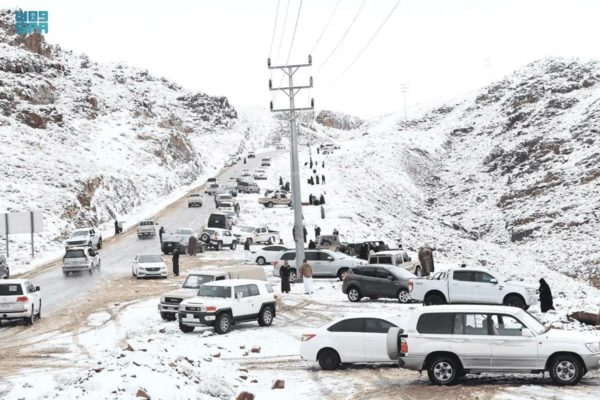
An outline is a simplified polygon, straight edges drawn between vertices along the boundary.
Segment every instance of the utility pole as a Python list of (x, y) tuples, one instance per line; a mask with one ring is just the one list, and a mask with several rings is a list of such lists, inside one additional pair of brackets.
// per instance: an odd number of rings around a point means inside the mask
[(406, 94), (408, 90), (408, 86), (406, 83), (402, 83), (400, 86), (400, 90), (403, 95), (404, 109), (404, 119), (407, 120), (407, 116), (406, 99)]
[(268, 59), (268, 68), (272, 70), (276, 69), (280, 70), (288, 76), (288, 86), (276, 87), (272, 87), (272, 80), (269, 80), (269, 91), (281, 91), (289, 97), (290, 104), (288, 109), (274, 109), (272, 100), (270, 106), (271, 112), (282, 112), (286, 115), (290, 125), (290, 155), (292, 202), (294, 210), (294, 230), (296, 255), (295, 259), (296, 263), (296, 270), (299, 276), (300, 266), (304, 259), (304, 229), (302, 207), (298, 153), (297, 125), (297, 118), (296, 111), (310, 111), (314, 110), (314, 101), (312, 98), (310, 107), (305, 107), (297, 108), (295, 105), (295, 97), (301, 89), (309, 89), (313, 87), (313, 80), (311, 76), (309, 85), (294, 86), (293, 76), (300, 68), (312, 66), (312, 58), (309, 54), (307, 64), (301, 64), (274, 66), (271, 65), (271, 58)]

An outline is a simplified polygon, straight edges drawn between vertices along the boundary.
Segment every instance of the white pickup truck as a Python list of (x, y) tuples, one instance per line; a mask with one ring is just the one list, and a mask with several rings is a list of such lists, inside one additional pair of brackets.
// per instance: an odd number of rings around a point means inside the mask
[(526, 309), (538, 302), (538, 292), (536, 286), (518, 282), (507, 281), (499, 275), (483, 269), (459, 268), (439, 272), (426, 279), (422, 278), (409, 281), (409, 289), (412, 284), (410, 295), (413, 300), (422, 302), (426, 305), (435, 305), (451, 303), (496, 304), (501, 304)]
[(273, 244), (278, 243), (280, 239), (280, 235), (278, 231), (272, 230), (265, 226), (261, 226), (259, 227), (243, 227), (236, 231), (234, 233), (241, 243), (245, 242), (249, 238), (251, 243), (265, 243), (270, 245)]
[(102, 235), (93, 228), (83, 228), (74, 230), (66, 241), (66, 249), (77, 247), (81, 247), (85, 246), (90, 247), (97, 249), (102, 249)]
[(258, 200), (259, 204), (263, 204), (266, 208), (271, 208), (275, 205), (279, 205), (292, 206), (292, 200), (287, 192), (276, 192), (271, 195), (267, 197), (259, 198)]

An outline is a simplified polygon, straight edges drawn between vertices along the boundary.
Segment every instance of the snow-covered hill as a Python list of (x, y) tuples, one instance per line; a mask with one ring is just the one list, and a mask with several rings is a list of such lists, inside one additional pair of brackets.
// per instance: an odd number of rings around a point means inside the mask
[[(72, 228), (85, 225), (108, 226), (107, 222), (116, 218), (128, 220), (132, 213), (142, 216), (150, 210), (156, 210), (165, 200), (194, 186), (223, 165), (228, 155), (247, 149), (262, 148), (275, 125), (269, 116), (252, 111), (238, 113), (224, 97), (212, 97), (202, 93), (192, 93), (167, 80), (152, 75), (148, 72), (123, 65), (103, 65), (94, 62), (84, 55), (72, 53), (46, 43), (41, 35), (17, 36), (14, 31), (14, 16), (3, 10), (0, 14), (0, 157), (2, 164), (0, 171), (0, 212), (38, 210), (44, 211), (45, 233), (36, 238), (37, 250), (42, 253), (59, 248), (63, 238)], [(13, 267), (28, 259), (27, 239), (11, 236)]]

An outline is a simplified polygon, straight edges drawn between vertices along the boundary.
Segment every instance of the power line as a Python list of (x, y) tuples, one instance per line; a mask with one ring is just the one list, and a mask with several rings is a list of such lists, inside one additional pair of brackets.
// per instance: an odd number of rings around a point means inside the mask
[(336, 45), (326, 58), (322, 65), (318, 68), (317, 73), (325, 66), (330, 59), (332, 55), (336, 52), (339, 47), (344, 40), (354, 24), (356, 20), (360, 14), (366, 3), (366, 0), (363, 0), (355, 15), (350, 24)]
[(318, 38), (314, 45), (309, 53), (310, 54), (314, 54), (314, 52), (320, 41), (323, 35), (327, 29), (341, 1), (342, 0), (338, 0), (332, 12)]
[(300, 14), (302, 8), (303, 0), (300, 0), (300, 2), (297, 15), (293, 33), (286, 61), (286, 65), (287, 64), (289, 63), (289, 59), (292, 51), (295, 37), (297, 28), (298, 26)]
[(289, 5), (290, 0), (287, 0), (284, 18), (283, 28), (282, 29), (281, 35), (276, 58), (278, 61), (280, 53), (285, 33), (285, 28), (286, 26), (288, 13)]
[(272, 50), (274, 42), (276, 31), (277, 24), (279, 11), (280, 1), (281, 0), (278, 0), (277, 3), (275, 20), (273, 30), (271, 43), (269, 53), (269, 57), (271, 57)]

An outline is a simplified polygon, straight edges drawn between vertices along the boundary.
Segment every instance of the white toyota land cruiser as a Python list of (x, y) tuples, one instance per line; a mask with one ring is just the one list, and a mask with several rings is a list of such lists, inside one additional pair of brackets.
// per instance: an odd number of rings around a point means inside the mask
[(489, 372), (541, 373), (548, 371), (553, 382), (557, 385), (576, 385), (588, 371), (600, 368), (600, 338), (597, 334), (548, 328), (526, 311), (516, 307), (476, 305), (445, 305), (426, 307), (414, 310), (404, 328), (390, 328), (387, 337), (388, 356), (399, 361), (400, 367), (419, 371), (426, 370), (432, 383), (440, 385), (451, 385), (467, 374)]
[(246, 321), (258, 321), (259, 326), (270, 326), (276, 314), (276, 298), (270, 283), (258, 280), (236, 279), (232, 279), (206, 283), (199, 286), (198, 296), (185, 300), (179, 304), (179, 313), (178, 317), (180, 330), (185, 333), (193, 332), (194, 327), (213, 326), (216, 333), (224, 334), (230, 331), (233, 324)]

